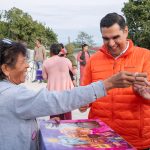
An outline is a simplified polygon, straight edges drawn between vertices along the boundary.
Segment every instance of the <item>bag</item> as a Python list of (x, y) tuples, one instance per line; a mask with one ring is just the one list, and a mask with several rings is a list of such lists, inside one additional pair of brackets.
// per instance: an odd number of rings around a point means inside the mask
[(84, 60), (85, 61), (81, 62), (80, 63), (81, 66), (85, 66), (86, 65), (86, 61)]
[(81, 66), (85, 66), (86, 64), (85, 56), (85, 52), (83, 50), (82, 53), (80, 57), (81, 60), (84, 60), (81, 62), (80, 63)]
[(40, 69), (36, 70), (36, 80), (42, 80), (43, 79), (42, 75), (42, 71), (43, 70)]

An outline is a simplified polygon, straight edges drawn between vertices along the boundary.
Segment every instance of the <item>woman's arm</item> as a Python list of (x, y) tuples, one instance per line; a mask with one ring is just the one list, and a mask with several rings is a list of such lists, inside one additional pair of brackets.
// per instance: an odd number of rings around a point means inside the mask
[(106, 92), (103, 83), (103, 82), (98, 81), (100, 82), (93, 83), (90, 85), (82, 87), (73, 88), (72, 90), (68, 90), (63, 92), (51, 92), (46, 89), (46, 88), (41, 90), (37, 92), (29, 90), (25, 88), (20, 87), (17, 92), (18, 93), (19, 93), (15, 98), (14, 106), (15, 104), (15, 112), (17, 116), (23, 119), (32, 119), (37, 117), (41, 117), (43, 116), (61, 114), (76, 109), (93, 101), (99, 97), (102, 97), (106, 95)]
[(135, 80), (134, 73), (124, 72), (120, 72), (103, 81), (94, 82), (89, 85), (85, 86), (76, 87), (71, 90), (69, 90), (61, 92), (51, 92), (46, 89), (43, 89), (37, 92), (32, 91), (27, 89), (20, 86), (15, 86), (19, 89), (15, 91), (17, 93), (13, 92), (13, 95), (17, 95), (18, 96), (14, 96), (14, 104), (15, 112), (17, 116), (23, 119), (32, 119), (37, 117), (41, 117), (43, 116), (61, 114), (76, 109), (80, 107), (88, 104), (94, 101), (98, 98), (105, 96), (107, 91), (113, 88), (120, 88), (127, 87), (131, 86), (134, 82)]

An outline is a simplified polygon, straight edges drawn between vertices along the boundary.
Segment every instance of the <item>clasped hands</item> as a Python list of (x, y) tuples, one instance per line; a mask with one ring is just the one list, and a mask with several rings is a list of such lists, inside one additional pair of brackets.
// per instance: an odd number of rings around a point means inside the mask
[(148, 82), (147, 77), (147, 73), (137, 73), (139, 72), (133, 73), (125, 71), (122, 71), (118, 73), (103, 81), (104, 83), (104, 87), (105, 85), (106, 90), (109, 90), (113, 88), (124, 88), (132, 86), (133, 90), (141, 96), (145, 98), (146, 99), (150, 99), (150, 82)]

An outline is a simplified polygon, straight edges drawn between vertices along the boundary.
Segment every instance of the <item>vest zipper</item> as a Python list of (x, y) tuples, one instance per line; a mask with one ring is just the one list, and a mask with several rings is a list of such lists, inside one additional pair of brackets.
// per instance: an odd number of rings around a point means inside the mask
[(143, 124), (142, 111), (142, 104), (140, 102), (140, 128), (139, 135), (141, 139), (142, 137), (142, 132)]
[[(114, 119), (114, 91), (112, 94), (112, 122)], [(114, 59), (113, 70), (113, 74), (115, 74), (115, 70), (116, 62)]]
[(114, 71), (116, 63), (116, 61), (114, 61), (113, 68), (113, 75), (115, 72)]

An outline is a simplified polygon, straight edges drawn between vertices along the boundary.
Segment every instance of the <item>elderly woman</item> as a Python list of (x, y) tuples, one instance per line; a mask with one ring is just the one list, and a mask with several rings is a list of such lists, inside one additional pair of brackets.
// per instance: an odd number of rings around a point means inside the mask
[[(28, 89), (18, 84), (25, 82), (26, 71), (29, 66), (26, 60), (27, 51), (23, 45), (6, 39), (2, 39), (4, 40), (0, 40), (0, 150), (38, 150), (38, 145), (37, 124), (35, 120), (37, 117), (60, 114), (70, 111), (92, 102), (99, 97), (105, 96), (107, 90), (117, 87), (128, 87), (134, 83), (135, 81), (134, 73), (122, 72), (115, 75), (103, 81), (99, 81), (87, 86), (83, 87), (77, 87), (70, 91), (58, 92), (51, 92), (46, 89), (43, 89), (37, 92)], [(145, 78), (147, 76), (142, 73), (141, 77)]]

